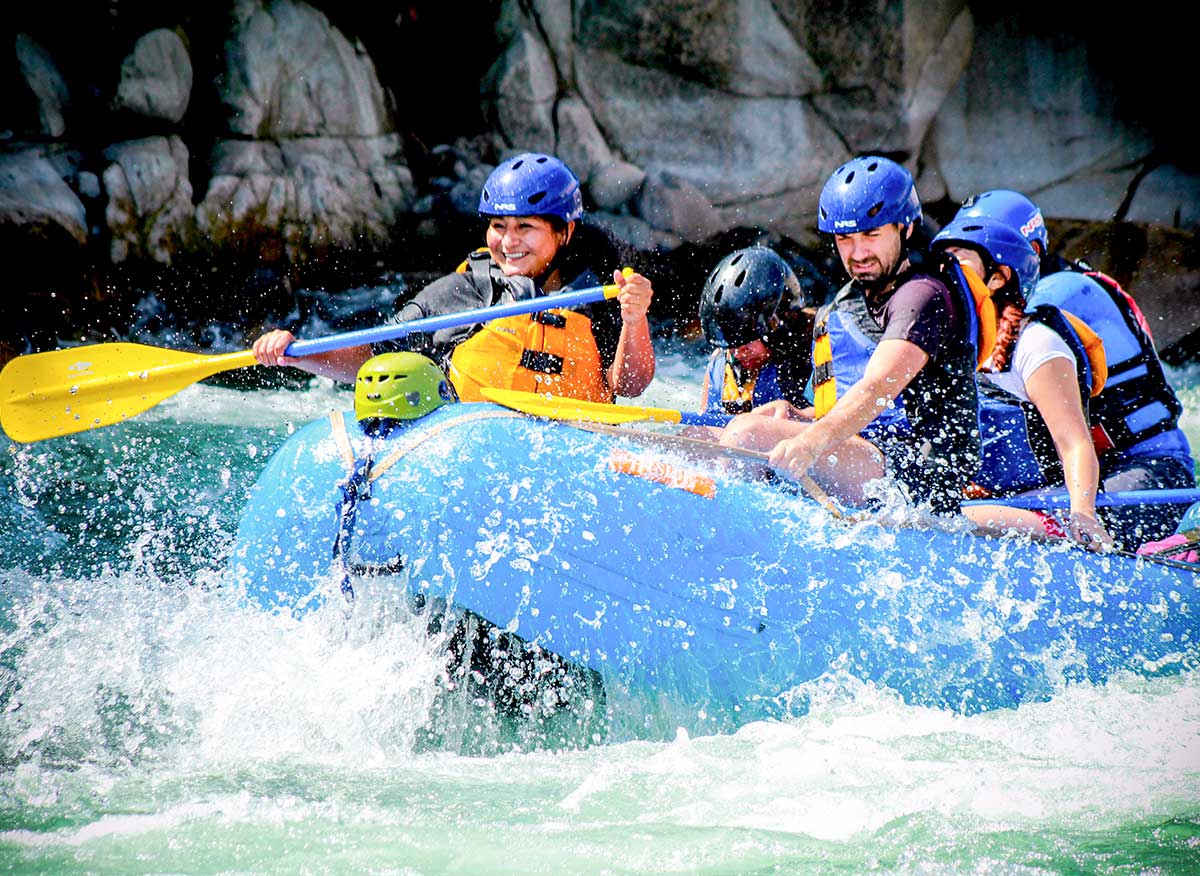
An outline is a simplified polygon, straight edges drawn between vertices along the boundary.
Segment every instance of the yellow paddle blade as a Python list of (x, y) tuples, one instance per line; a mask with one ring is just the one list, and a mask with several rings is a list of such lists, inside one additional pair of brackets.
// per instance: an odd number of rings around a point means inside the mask
[(643, 421), (677, 423), (681, 421), (681, 412), (676, 410), (636, 406), (599, 403), (566, 397), (488, 387), (483, 387), (480, 391), (484, 399), (515, 410), (551, 419), (616, 424)]
[(212, 355), (183, 352), (130, 343), (114, 343), (85, 346), (21, 356), (9, 362), (0, 373), (0, 423), (7, 435), (18, 442), (33, 442), (111, 425), (141, 413), (197, 381), (220, 372), (256, 364), (251, 351)]

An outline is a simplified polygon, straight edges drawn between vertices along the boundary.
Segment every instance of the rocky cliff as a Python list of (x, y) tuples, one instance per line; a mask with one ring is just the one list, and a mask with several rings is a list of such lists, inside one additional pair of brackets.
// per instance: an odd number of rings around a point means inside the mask
[(0, 113), (0, 246), (6, 270), (5, 338), (12, 353), (137, 321), (131, 309), (148, 291), (177, 312), (251, 324), (284, 311), (297, 284), (340, 288), (374, 271), (440, 271), (475, 241), (477, 191), (496, 161), (511, 150), (536, 149), (560, 154), (583, 180), (591, 214), (663, 272), (659, 308), (688, 312), (704, 271), (739, 234), (781, 240), (816, 265), (827, 264), (812, 222), (818, 189), (836, 164), (863, 150), (883, 151), (911, 167), (933, 223), (948, 217), (961, 198), (990, 187), (1018, 188), (1040, 203), (1061, 246), (1129, 284), (1154, 324), (1160, 346), (1191, 350), (1200, 321), (1200, 263), (1194, 237), (1200, 218), (1200, 176), (1179, 128), (1156, 100), (1162, 75), (1183, 69), (1169, 36), (1135, 20), (1099, 24), (1082, 6), (996, 12), (957, 0), (787, 3), (776, 0), (494, 0), (468, 6), (419, 2), (365, 5), (295, 0), (233, 0), (159, 5), (112, 1), (82, 10), (50, 3), (9, 13), (1, 48), (6, 99)]

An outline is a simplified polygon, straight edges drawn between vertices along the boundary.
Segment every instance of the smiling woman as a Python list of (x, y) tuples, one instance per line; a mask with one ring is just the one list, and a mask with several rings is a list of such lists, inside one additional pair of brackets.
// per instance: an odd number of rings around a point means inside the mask
[(526, 390), (610, 402), (617, 396), (639, 396), (654, 377), (655, 359), (646, 315), (653, 295), (650, 280), (635, 272), (621, 271), (616, 245), (603, 232), (582, 224), (583, 206), (579, 181), (563, 162), (547, 154), (523, 153), (503, 162), (487, 179), (480, 194), (479, 213), (488, 220), (484, 247), (469, 255), (454, 273), (435, 281), (399, 309), (393, 318), (397, 323), (602, 284), (609, 273), (622, 290), (616, 299), (577, 310), (560, 309), (407, 337), (402, 340), (297, 359), (284, 354), (295, 337), (288, 330), (271, 331), (254, 342), (254, 356), (263, 365), (287, 365), (348, 382), (372, 353), (404, 349), (422, 352), (442, 364), (463, 400), (478, 400), (480, 387)]
[(560, 249), (568, 242), (574, 223), (569, 225), (556, 217), (523, 216), (498, 217), (491, 218), (486, 235), (487, 248), (491, 257), (506, 276), (540, 276), (545, 272)]

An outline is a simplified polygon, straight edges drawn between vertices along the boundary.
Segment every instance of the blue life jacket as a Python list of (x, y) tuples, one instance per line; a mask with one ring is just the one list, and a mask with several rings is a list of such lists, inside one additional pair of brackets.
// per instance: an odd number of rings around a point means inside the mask
[[(851, 296), (843, 289), (828, 307), (818, 312), (817, 332), (823, 331), (828, 334), (831, 354), (830, 365), (838, 399), (863, 377), (867, 363), (877, 346), (880, 335), (866, 311), (866, 306), (861, 296)], [(904, 411), (904, 399), (902, 393), (884, 408), (861, 433), (864, 438), (873, 441), (885, 435), (912, 435), (912, 427)], [(814, 371), (814, 383), (819, 379)]]
[[(743, 375), (740, 383), (735, 376), (731, 350), (715, 349), (709, 358), (706, 369), (707, 377), (707, 396), (705, 400), (705, 411), (735, 414), (747, 412), (751, 409), (785, 397), (780, 384), (779, 368), (774, 361), (768, 361), (757, 373)], [(730, 392), (730, 383), (736, 384), (736, 392)]]
[(1182, 406), (1166, 378), (1152, 340), (1142, 328), (1122, 294), (1089, 276), (1071, 269), (1050, 274), (1039, 281), (1030, 300), (1030, 305), (1052, 304), (1081, 318), (1103, 339), (1108, 365), (1108, 379), (1102, 391), (1090, 404), (1089, 411), (1094, 443), (1104, 472), (1113, 470), (1136, 458), (1168, 456), (1192, 466), (1191, 450), (1186, 436), (1178, 426)]
[[(982, 436), (982, 465), (972, 482), (992, 495), (1007, 495), (1041, 487), (1064, 484), (1062, 465), (1048, 428), (1034, 404), (1021, 400), (989, 381), (981, 379), (979, 383)], [(1042, 304), (1028, 311), (1026, 316), (1047, 326), (1063, 339), (1075, 358), (1080, 399), (1086, 418), (1093, 381), (1092, 368), (1082, 339), (1058, 308)]]
[[(977, 342), (978, 322), (975, 304), (957, 262), (950, 258), (905, 271), (895, 281), (896, 288), (909, 280), (925, 275), (945, 285), (958, 300), (965, 329), (963, 337), (947, 342), (949, 346), (915, 376), (912, 382), (859, 433), (876, 445), (898, 439), (923, 445), (925, 455), (939, 458), (952, 470), (968, 477), (978, 469), (980, 458), (978, 403), (974, 374), (978, 356)], [(818, 311), (814, 337), (814, 395), (819, 384), (833, 382), (838, 399), (864, 376), (866, 365), (884, 333), (869, 313), (862, 289), (853, 281), (841, 289), (832, 302)], [(828, 338), (830, 361), (816, 351)]]

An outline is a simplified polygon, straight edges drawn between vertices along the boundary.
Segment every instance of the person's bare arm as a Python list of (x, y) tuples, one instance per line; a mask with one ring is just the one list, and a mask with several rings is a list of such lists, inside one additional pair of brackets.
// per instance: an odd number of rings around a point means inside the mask
[(909, 341), (898, 339), (886, 339), (880, 342), (867, 364), (863, 377), (840, 398), (828, 414), (794, 437), (780, 442), (771, 452), (770, 465), (797, 475), (806, 473), (820, 455), (858, 434), (892, 401), (904, 390), (929, 359), (924, 350)]
[(1025, 383), (1026, 392), (1042, 417), (1051, 435), (1063, 467), (1066, 488), (1071, 500), (1069, 525), (1072, 537), (1086, 546), (1108, 546), (1114, 541), (1097, 519), (1095, 503), (1099, 480), (1099, 464), (1083, 409), (1073, 362), (1063, 358), (1056, 358), (1043, 363)]
[(631, 273), (627, 278), (619, 271), (614, 271), (614, 282), (623, 288), (618, 297), (621, 309), (622, 326), (613, 363), (607, 374), (608, 384), (615, 394), (624, 397), (636, 397), (644, 391), (654, 377), (656, 364), (647, 315), (653, 292), (650, 281), (639, 273)]
[(283, 354), (296, 339), (291, 332), (284, 330), (274, 330), (259, 337), (252, 345), (252, 351), (259, 364), (270, 366), (288, 366), (345, 383), (354, 383), (359, 369), (373, 354), (369, 346), (363, 345), (300, 357), (289, 357)]

